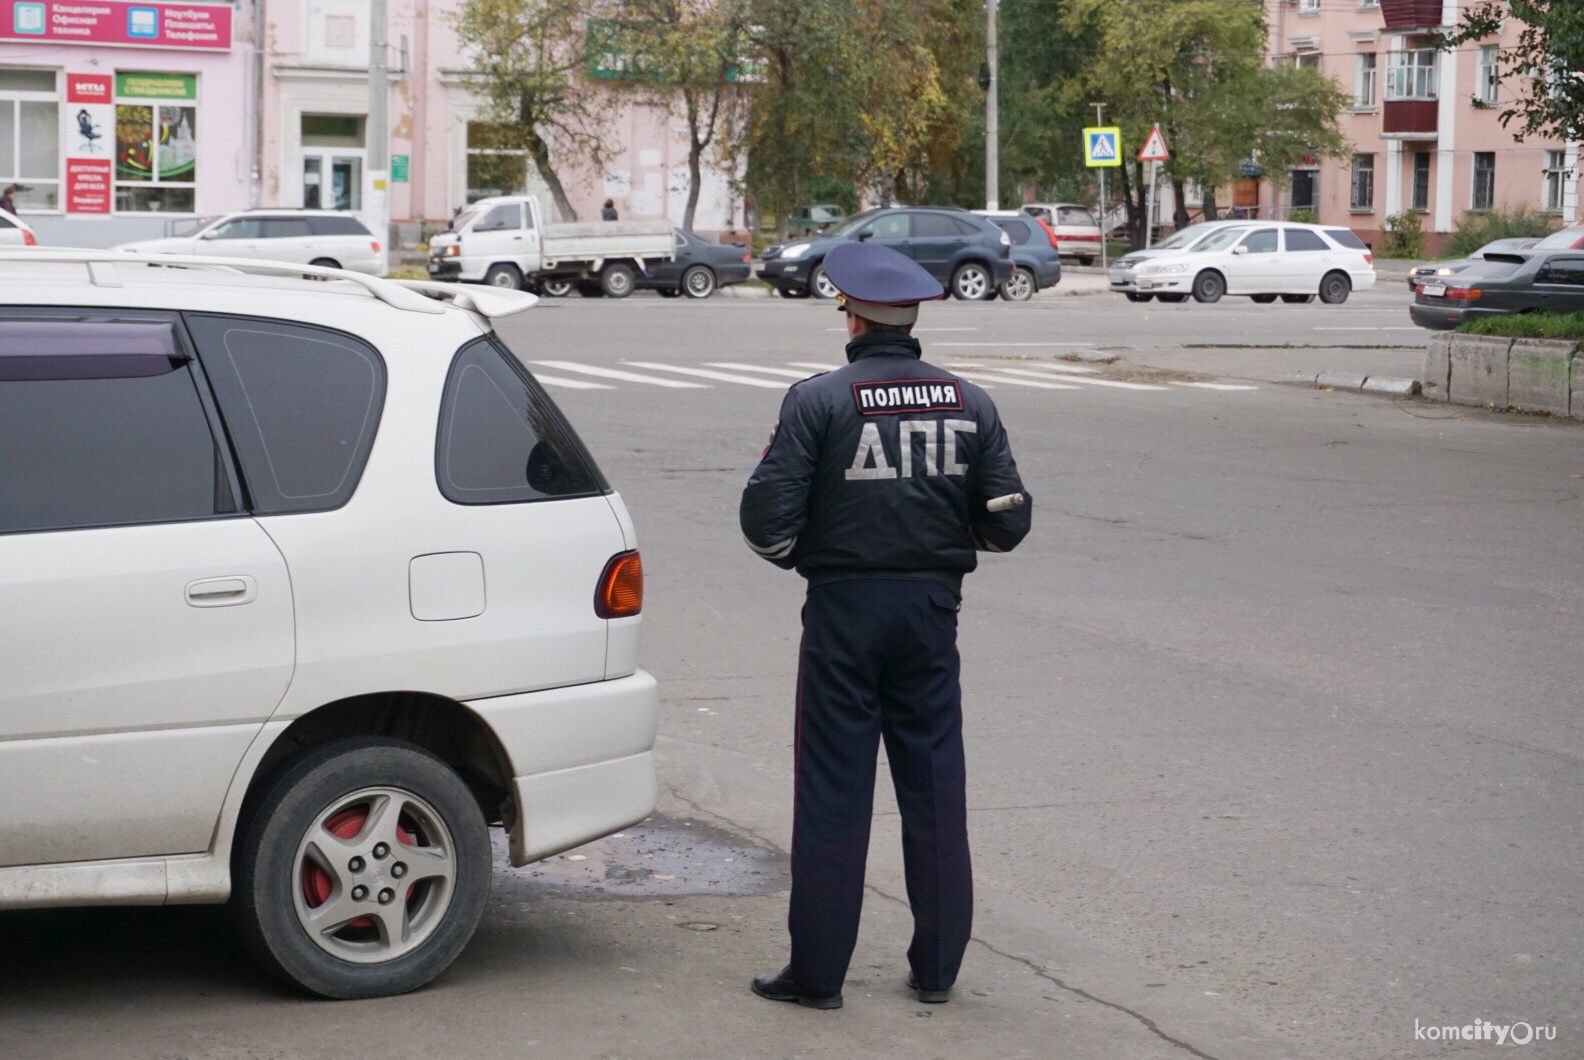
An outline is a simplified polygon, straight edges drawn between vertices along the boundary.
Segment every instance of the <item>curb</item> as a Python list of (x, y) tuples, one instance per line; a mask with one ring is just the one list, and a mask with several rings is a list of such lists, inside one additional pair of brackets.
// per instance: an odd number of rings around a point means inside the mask
[(1281, 380), (1283, 384), (1326, 390), (1335, 390), (1389, 397), (1411, 397), (1419, 395), (1421, 388), (1419, 380), (1403, 377), (1369, 376), (1357, 373), (1333, 371), (1325, 371), (1317, 373), (1296, 373)]

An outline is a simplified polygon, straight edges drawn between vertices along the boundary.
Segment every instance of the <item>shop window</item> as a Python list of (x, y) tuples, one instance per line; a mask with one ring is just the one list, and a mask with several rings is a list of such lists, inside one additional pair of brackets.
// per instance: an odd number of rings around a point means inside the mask
[(0, 187), (16, 185), (14, 198), (20, 211), (59, 209), (60, 140), (57, 74), (52, 70), (0, 69)]
[(198, 130), (195, 75), (165, 74), (117, 74), (116, 82), (115, 208), (117, 212), (195, 213)]
[(521, 148), (517, 131), (506, 125), (470, 121), (467, 126), (467, 202), (471, 203), (486, 197), (524, 193), (527, 185), (527, 152)]

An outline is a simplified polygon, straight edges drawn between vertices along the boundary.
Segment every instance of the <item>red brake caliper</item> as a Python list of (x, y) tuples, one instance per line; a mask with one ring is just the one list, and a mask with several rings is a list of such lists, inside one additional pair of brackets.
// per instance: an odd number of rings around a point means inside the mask
[[(330, 875), (315, 862), (305, 859), (302, 880), (305, 901), (310, 908), (316, 908), (328, 900), (334, 888)], [(324, 829), (340, 839), (351, 839), (359, 833), (368, 817), (366, 807), (354, 807), (342, 811), (325, 822)], [(360, 917), (346, 923), (343, 928), (371, 928), (375, 925), (370, 917)], [(399, 841), (408, 846), (414, 845), (411, 835), (404, 827), (398, 825), (397, 832)], [(411, 886), (406, 897), (410, 900), (412, 892)]]

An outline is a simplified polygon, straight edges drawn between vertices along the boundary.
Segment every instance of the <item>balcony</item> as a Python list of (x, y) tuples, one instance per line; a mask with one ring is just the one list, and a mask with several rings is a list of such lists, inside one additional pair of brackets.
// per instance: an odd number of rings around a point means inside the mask
[(1429, 29), (1442, 25), (1442, 0), (1381, 0), (1380, 4), (1383, 16), (1385, 30), (1393, 32), (1400, 32)]
[(1433, 99), (1389, 99), (1384, 102), (1382, 114), (1382, 136), (1405, 139), (1432, 139), (1437, 136), (1439, 103)]

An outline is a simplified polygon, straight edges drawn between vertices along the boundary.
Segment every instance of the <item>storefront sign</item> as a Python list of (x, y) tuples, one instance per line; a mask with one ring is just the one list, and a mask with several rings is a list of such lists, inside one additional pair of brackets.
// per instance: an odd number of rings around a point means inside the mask
[(115, 77), (116, 96), (120, 98), (145, 98), (179, 100), (184, 99), (196, 99), (196, 75), (169, 73), (119, 73)]
[(62, 204), (66, 214), (109, 214), (112, 208), (112, 173), (111, 156), (114, 149), (116, 124), (113, 100), (114, 79), (107, 74), (66, 71), (66, 104), (60, 108), (61, 145), (66, 178)]
[(392, 183), (409, 183), (410, 156), (403, 154), (391, 155), (391, 162), (390, 179)]
[(109, 214), (111, 210), (111, 162), (105, 159), (69, 158), (66, 161), (66, 186), (64, 199), (65, 213), (70, 214)]
[(0, 39), (21, 42), (199, 50), (229, 51), (232, 44), (232, 7), (226, 6), (132, 2), (125, 0), (0, 0)]

